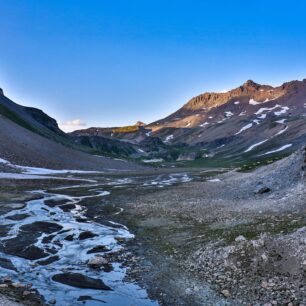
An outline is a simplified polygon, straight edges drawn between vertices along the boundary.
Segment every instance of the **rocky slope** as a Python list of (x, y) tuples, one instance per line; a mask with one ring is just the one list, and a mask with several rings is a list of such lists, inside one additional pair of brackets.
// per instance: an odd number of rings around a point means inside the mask
[(44, 167), (56, 169), (74, 169), (95, 170), (118, 169), (124, 170), (141, 168), (142, 167), (130, 162), (116, 160), (109, 158), (96, 156), (86, 153), (86, 151), (93, 153), (88, 147), (75, 144), (69, 135), (66, 134), (58, 128), (57, 122), (40, 110), (34, 108), (24, 107), (15, 103), (3, 95), (1, 90), (0, 99), (0, 158), (7, 160), (15, 164), (26, 166)]

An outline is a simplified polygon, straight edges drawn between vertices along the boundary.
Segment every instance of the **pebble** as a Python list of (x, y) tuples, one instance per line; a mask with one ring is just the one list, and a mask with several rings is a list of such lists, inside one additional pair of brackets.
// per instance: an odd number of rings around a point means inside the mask
[(222, 295), (227, 298), (228, 297), (230, 297), (230, 292), (227, 290), (225, 289), (221, 291)]
[(20, 283), (16, 282), (17, 283), (12, 283), (12, 286), (15, 288), (25, 288), (26, 286)]
[(108, 264), (108, 260), (102, 257), (97, 256), (92, 258), (88, 260), (88, 266), (92, 268), (99, 268), (103, 266), (103, 265), (107, 265)]
[(236, 237), (235, 240), (237, 242), (241, 242), (246, 241), (246, 238), (242, 235), (240, 235)]
[(23, 296), (27, 296), (33, 293), (31, 292), (26, 290), (22, 293)]

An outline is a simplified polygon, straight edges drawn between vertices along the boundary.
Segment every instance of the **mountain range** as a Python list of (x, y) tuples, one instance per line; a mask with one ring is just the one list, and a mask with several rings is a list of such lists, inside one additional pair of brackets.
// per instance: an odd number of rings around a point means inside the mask
[(117, 128), (92, 128), (75, 131), (71, 135), (78, 138), (86, 139), (94, 145), (94, 139), (115, 139), (134, 146), (138, 146), (137, 156), (159, 157), (168, 160), (188, 160), (201, 159), (239, 161), (260, 159), (286, 155), (297, 149), (306, 139), (306, 80), (289, 82), (277, 87), (258, 84), (250, 80), (239, 87), (224, 93), (207, 92), (194, 97), (174, 113), (165, 118), (146, 125), (139, 125)]
[(140, 121), (131, 126), (103, 128), (96, 127), (80, 130), (67, 134), (60, 130), (55, 119), (38, 109), (18, 105), (6, 97), (1, 89), (0, 96), (0, 149), (4, 158), (13, 159), (17, 162), (40, 166), (44, 165), (47, 160), (50, 167), (63, 167), (96, 168), (97, 160), (102, 169), (110, 161), (115, 164), (120, 163), (116, 158), (121, 157), (129, 158), (147, 162), (175, 162), (179, 164), (188, 161), (209, 165), (215, 162), (225, 161), (229, 164), (244, 164), (248, 162), (277, 159), (289, 154), (305, 144), (306, 136), (306, 79), (301, 81), (292, 81), (276, 87), (258, 84), (250, 80), (230, 91), (219, 93), (207, 92), (194, 97), (174, 113), (162, 119), (146, 125)]

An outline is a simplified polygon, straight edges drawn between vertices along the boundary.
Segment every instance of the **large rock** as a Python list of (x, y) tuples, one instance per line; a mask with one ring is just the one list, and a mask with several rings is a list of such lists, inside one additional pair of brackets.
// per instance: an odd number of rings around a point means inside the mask
[(83, 240), (91, 238), (98, 236), (98, 235), (93, 233), (89, 231), (85, 231), (81, 233), (80, 232), (79, 238), (78, 236), (79, 240)]
[(55, 232), (60, 231), (63, 227), (55, 223), (40, 221), (38, 221), (31, 224), (27, 224), (20, 227), (21, 230), (25, 232), (40, 232), (49, 234)]
[(20, 257), (31, 260), (34, 260), (46, 257), (49, 255), (43, 251), (45, 250), (43, 250), (34, 245), (38, 238), (39, 234), (35, 233), (31, 233), (25, 232), (24, 233), (20, 233), (17, 237), (11, 239), (5, 240), (1, 246), (0, 247), (0, 251), (4, 252), (4, 253)]
[(10, 270), (17, 271), (16, 267), (15, 267), (11, 261), (11, 260), (4, 258), (0, 258), (0, 266), (3, 268)]
[(105, 285), (103, 281), (99, 279), (95, 279), (90, 277), (88, 277), (79, 273), (63, 273), (61, 274), (57, 274), (52, 277), (53, 281), (68, 285), (73, 287), (90, 289), (103, 290), (112, 290), (109, 286)]

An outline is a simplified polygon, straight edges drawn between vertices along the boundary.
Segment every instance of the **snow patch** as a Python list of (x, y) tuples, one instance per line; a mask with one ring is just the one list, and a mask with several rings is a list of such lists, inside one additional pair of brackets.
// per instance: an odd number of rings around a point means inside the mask
[(225, 114), (226, 117), (230, 117), (234, 115), (231, 111), (226, 111)]
[(292, 146), (292, 144), (288, 144), (286, 145), (285, 145), (275, 150), (274, 150), (267, 152), (264, 154), (262, 155), (266, 155), (282, 151)]
[(143, 160), (144, 163), (156, 163), (165, 161), (161, 158), (157, 159), (153, 159), (147, 160)]
[(248, 129), (252, 127), (253, 125), (254, 124), (250, 123), (244, 126), (236, 133), (234, 134), (237, 135)]
[(245, 153), (251, 151), (252, 150), (256, 147), (268, 141), (270, 139), (266, 139), (262, 141), (251, 146), (246, 150), (244, 151)]
[(168, 142), (174, 138), (173, 134), (172, 134), (168, 136), (167, 136), (164, 142)]
[(207, 181), (211, 182), (221, 182), (221, 180), (219, 179), (211, 179)]
[(235, 101), (234, 104), (236, 105), (240, 104), (240, 101)]
[(289, 109), (289, 107), (285, 106), (280, 108), (283, 108), (279, 111), (273, 113), (277, 116), (279, 116), (286, 113)]
[(100, 171), (94, 171), (74, 170), (68, 170), (62, 169), (64, 170), (59, 170), (43, 168), (34, 167), (22, 166), (10, 163), (10, 162), (4, 159), (0, 158), (0, 163), (5, 164), (9, 166), (14, 168), (19, 169), (24, 173), (32, 175), (41, 175), (60, 174), (83, 174), (104, 173)]
[(250, 99), (249, 102), (250, 105), (257, 105), (263, 103), (261, 102), (255, 101), (254, 99)]

